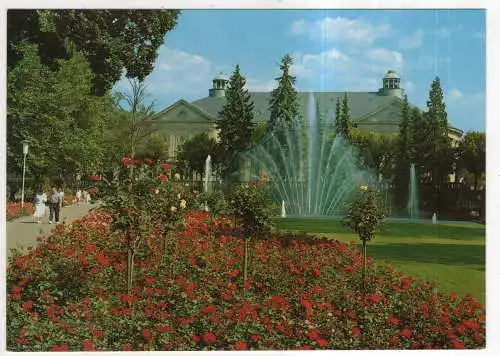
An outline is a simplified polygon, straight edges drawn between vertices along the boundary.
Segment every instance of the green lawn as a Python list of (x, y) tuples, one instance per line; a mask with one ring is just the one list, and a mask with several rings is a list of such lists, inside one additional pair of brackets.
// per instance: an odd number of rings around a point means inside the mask
[[(386, 221), (374, 241), (368, 245), (368, 255), (372, 257), (378, 262), (388, 261), (408, 275), (417, 278), (435, 282), (441, 291), (446, 293), (455, 292), (460, 295), (471, 294), (484, 303), (485, 299), (485, 225), (466, 223), (455, 223), (434, 225), (424, 222)], [(342, 225), (339, 220), (290, 218), (276, 219), (278, 229), (285, 231), (296, 231), (325, 236), (342, 241), (359, 241), (356, 235)]]

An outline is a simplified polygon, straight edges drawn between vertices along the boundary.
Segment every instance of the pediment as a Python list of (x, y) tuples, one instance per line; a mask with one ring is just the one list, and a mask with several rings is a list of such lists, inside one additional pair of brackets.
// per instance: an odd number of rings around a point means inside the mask
[(173, 104), (156, 114), (153, 120), (157, 122), (165, 122), (188, 123), (204, 123), (217, 120), (201, 109), (195, 106), (184, 100), (180, 100)]

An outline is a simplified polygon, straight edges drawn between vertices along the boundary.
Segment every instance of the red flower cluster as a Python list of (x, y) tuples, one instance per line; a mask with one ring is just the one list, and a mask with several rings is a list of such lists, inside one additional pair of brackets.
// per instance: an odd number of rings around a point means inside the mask
[(89, 179), (92, 181), (93, 181), (97, 182), (102, 180), (101, 176), (96, 175), (92, 175), (88, 177), (90, 178)]
[[(97, 211), (65, 228), (59, 229), (25, 255), (15, 255), (8, 267), (8, 313), (13, 316), (7, 323), (9, 349), (14, 351), (125, 350), (269, 350), (342, 348), (346, 349), (445, 348), (479, 348), (485, 345), (485, 316), (481, 305), (471, 297), (455, 298), (438, 293), (435, 288), (369, 262), (369, 269), (365, 291), (359, 287), (359, 275), (363, 265), (357, 246), (301, 236), (278, 235), (265, 239), (252, 239), (250, 243), (251, 255), (250, 279), (243, 281), (244, 240), (238, 238), (230, 219), (201, 212), (188, 212), (180, 231), (166, 234), (161, 225), (153, 222), (145, 229), (147, 237), (134, 259), (133, 287), (130, 294), (123, 294), (129, 256), (124, 246), (127, 237), (110, 231), (111, 215), (102, 211)], [(34, 283), (51, 283), (51, 290), (32, 288)], [(60, 300), (68, 295), (73, 300)], [(47, 329), (48, 322), (55, 326)]]
[(165, 163), (160, 164), (160, 169), (161, 167), (164, 171), (168, 171), (170, 168), (170, 167), (169, 163), (165, 162)]
[(168, 181), (169, 177), (168, 179), (168, 175), (162, 174), (160, 175), (159, 176), (159, 180), (162, 181)]

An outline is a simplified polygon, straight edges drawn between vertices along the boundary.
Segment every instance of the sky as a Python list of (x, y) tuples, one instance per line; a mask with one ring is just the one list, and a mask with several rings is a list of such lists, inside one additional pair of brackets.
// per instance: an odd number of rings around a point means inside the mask
[[(485, 131), (486, 50), (485, 11), (460, 9), (418, 10), (239, 10), (183, 10), (176, 27), (165, 36), (165, 43), (160, 47), (154, 70), (146, 79), (150, 100), (156, 100), (155, 109), (159, 111), (180, 99), (191, 101), (206, 97), (214, 76), (220, 73), (230, 75), (238, 63), (246, 80), (249, 91), (271, 91), (276, 85), (275, 79), (280, 73), (278, 63), (285, 54), (291, 54), (294, 59), (292, 73), (297, 77), (296, 88), (300, 91), (376, 91), (381, 85), (382, 78), (390, 68), (396, 71), (402, 79), (402, 85), (412, 104), (425, 108), (431, 83), (436, 76), (440, 78), (448, 111), (448, 120), (451, 125), (465, 131), (476, 130)], [(115, 90), (127, 91), (128, 83), (124, 79), (115, 85)]]

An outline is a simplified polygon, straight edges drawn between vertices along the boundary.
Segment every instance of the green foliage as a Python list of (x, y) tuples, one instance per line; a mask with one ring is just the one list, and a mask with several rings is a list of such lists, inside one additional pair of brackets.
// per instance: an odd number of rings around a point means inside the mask
[(474, 176), (474, 188), (477, 190), (479, 180), (481, 176), (485, 174), (486, 166), (486, 140), (485, 133), (472, 131), (465, 134), (460, 142), (458, 149), (458, 168), (466, 171), (470, 173)]
[(385, 217), (385, 210), (382, 201), (377, 192), (373, 188), (366, 186), (361, 186), (355, 198), (351, 203), (349, 207), (344, 220), (346, 225), (356, 232), (363, 243), (369, 242), (375, 237), (375, 233)]
[(350, 138), (350, 129), (352, 124), (351, 121), (348, 103), (347, 93), (345, 93), (341, 105), (339, 97), (337, 100), (336, 110), (335, 125), (336, 132), (347, 140), (351, 139)]
[(233, 214), (241, 219), (244, 235), (246, 238), (255, 237), (259, 237), (268, 233), (272, 225), (271, 217), (272, 213), (265, 185), (257, 185), (255, 182), (250, 185), (246, 183), (240, 184), (235, 186), (228, 197)]
[(91, 85), (92, 73), (84, 57), (77, 53), (67, 61), (59, 61), (59, 70), (56, 74), (39, 61), (36, 45), (23, 45), (17, 47), (19, 52), (23, 54), (23, 59), (7, 71), (7, 158), (8, 172), (19, 172), (22, 166), (22, 140), (30, 140), (30, 148), (27, 163), (27, 174), (33, 177), (74, 177), (77, 171), (84, 173), (91, 173), (99, 168), (104, 156), (103, 131), (104, 124), (111, 115), (112, 109), (112, 100), (110, 96), (97, 97), (91, 94)]
[(267, 127), (269, 131), (274, 131), (275, 128), (280, 122), (290, 124), (293, 120), (297, 118), (299, 108), (297, 98), (297, 92), (294, 86), (296, 81), (296, 77), (290, 75), (290, 68), (293, 64), (293, 58), (288, 54), (281, 60), (280, 69), (282, 73), (280, 77), (276, 78), (278, 85), (271, 93), (269, 101), (270, 119)]
[(396, 188), (396, 201), (399, 206), (404, 206), (407, 200), (408, 196), (409, 168), (414, 161), (415, 154), (414, 151), (413, 135), (411, 121), (411, 114), (407, 96), (405, 95), (404, 103), (401, 114), (401, 120), (399, 126), (399, 135), (397, 139), (396, 152), (394, 181)]
[(388, 180), (392, 178), (394, 172), (393, 165), (396, 157), (395, 156), (397, 136), (389, 134), (380, 134), (360, 131), (359, 129), (353, 129), (350, 133), (350, 141), (356, 146), (359, 151), (360, 158), (362, 162), (362, 166), (368, 169), (372, 169), (376, 174), (384, 179)]
[(246, 150), (250, 147), (253, 128), (252, 124), (253, 118), (253, 111), (254, 105), (247, 89), (245, 89), (246, 79), (241, 75), (239, 65), (237, 65), (229, 81), (229, 86), (226, 91), (226, 103), (219, 113), (219, 118), (216, 123), (216, 127), (220, 130), (219, 135), (219, 140), (217, 149), (223, 177), (227, 178), (239, 169), (238, 155)]
[(58, 59), (67, 59), (71, 57), (73, 48), (84, 55), (92, 71), (93, 92), (103, 96), (121, 77), (122, 71), (126, 70), (126, 77), (142, 80), (152, 71), (159, 47), (164, 43), (165, 34), (175, 27), (180, 10), (71, 10), (9, 10), (7, 16), (8, 67), (13, 68), (23, 57), (23, 53), (17, 48), (20, 43), (38, 44), (38, 53), (42, 61), (54, 70), (60, 69)]
[(204, 172), (206, 159), (208, 155), (211, 155), (212, 161), (212, 170), (217, 166), (216, 160), (217, 156), (217, 150), (216, 152), (217, 144), (214, 138), (209, 137), (208, 133), (205, 132), (194, 136), (180, 145), (177, 157), (178, 163), (185, 171), (185, 175), (189, 176), (191, 172), (202, 175)]
[(427, 110), (422, 117), (414, 112), (412, 125), (413, 125), (415, 151), (415, 161), (420, 180), (422, 183), (432, 187), (434, 201), (431, 205), (435, 211), (439, 211), (442, 204), (441, 193), (442, 187), (446, 182), (448, 178), (448, 174), (452, 173), (454, 160), (453, 153), (451, 146), (451, 140), (448, 134), (448, 125), (446, 107), (443, 98), (443, 94), (439, 78), (435, 78), (432, 84), (427, 105)]

